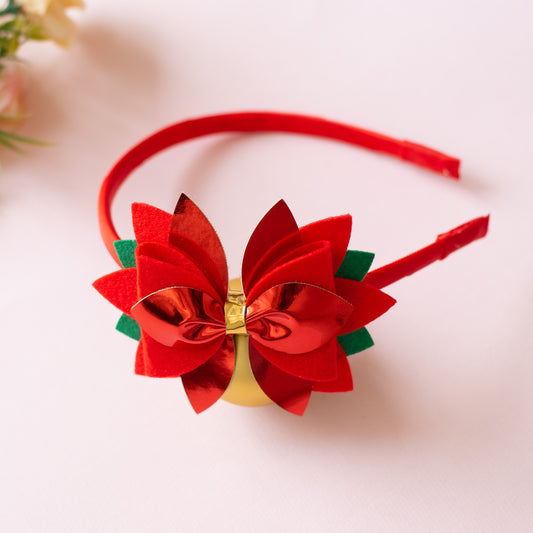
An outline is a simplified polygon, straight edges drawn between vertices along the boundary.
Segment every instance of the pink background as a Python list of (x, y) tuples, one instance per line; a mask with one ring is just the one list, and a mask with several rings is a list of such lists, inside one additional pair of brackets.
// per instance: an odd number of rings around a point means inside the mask
[[(1, 152), (3, 176), (0, 186), (0, 310), (2, 339), (0, 385), (0, 530), (10, 532), (292, 531), (520, 532), (533, 531), (533, 484), (532, 195), (533, 47), (531, 2), (470, 0), (381, 2), (343, 1), (168, 1), (92, 0), (86, 12), (74, 15), (80, 27), (76, 45), (67, 53), (49, 44), (28, 44), (21, 55), (28, 60), (28, 121), (21, 132), (55, 143), (49, 148), (29, 148), (25, 156)], [(90, 287), (92, 281), (115, 268), (98, 236), (95, 201), (101, 180), (115, 160), (138, 139), (171, 122), (211, 113), (250, 109), (285, 110), (325, 116), (431, 146), (463, 158), (462, 181), (455, 182), (382, 156), (335, 143), (285, 135), (222, 136), (183, 145), (152, 160), (134, 175), (117, 197), (115, 213), (122, 237), (132, 237), (128, 204), (142, 200), (170, 210), (183, 189), (211, 218), (226, 248), (232, 275), (238, 275), (241, 255), (253, 227), (274, 202), (283, 196), (301, 224), (350, 211), (355, 221), (351, 247), (376, 252), (376, 267), (432, 242), (436, 235), (477, 216), (492, 213), (489, 237), (387, 290), (399, 303), (369, 327), (377, 346), (350, 358), (357, 389), (341, 395), (315, 394), (303, 419), (273, 407), (251, 409), (220, 402), (201, 416), (194, 415), (178, 380), (154, 380), (133, 375), (135, 342), (113, 331), (119, 313)]]

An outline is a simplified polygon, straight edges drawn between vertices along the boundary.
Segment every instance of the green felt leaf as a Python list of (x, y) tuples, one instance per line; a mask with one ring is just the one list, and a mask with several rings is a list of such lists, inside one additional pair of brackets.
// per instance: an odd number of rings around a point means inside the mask
[(122, 314), (115, 328), (120, 332), (135, 340), (139, 341), (141, 337), (141, 331), (139, 326), (137, 322), (133, 319), (125, 314)]
[[(137, 242), (134, 240), (121, 240), (114, 242), (114, 246), (120, 261), (124, 268), (136, 267), (135, 254), (135, 250), (137, 246)], [(137, 322), (133, 319), (125, 314), (122, 314), (116, 326), (117, 330), (135, 340), (140, 340), (141, 336), (141, 331)]]
[(135, 255), (135, 250), (137, 246), (137, 242), (134, 240), (120, 240), (114, 242), (114, 246), (118, 256), (121, 263), (124, 268), (130, 268), (136, 266)]
[(347, 355), (351, 355), (362, 351), (374, 345), (374, 343), (367, 329), (364, 327), (347, 334), (340, 336), (337, 339), (346, 354)]
[(348, 250), (343, 261), (336, 273), (335, 276), (347, 279), (350, 279), (358, 281), (362, 281), (370, 268), (375, 255), (374, 253), (354, 250)]

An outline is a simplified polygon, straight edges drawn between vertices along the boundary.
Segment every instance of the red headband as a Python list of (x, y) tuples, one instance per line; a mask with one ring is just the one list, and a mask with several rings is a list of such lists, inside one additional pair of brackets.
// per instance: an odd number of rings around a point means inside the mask
[(237, 390), (244, 372), (262, 396), (295, 413), (302, 414), (312, 391), (337, 392), (352, 389), (351, 373), (346, 357), (374, 344), (364, 326), (387, 310), (395, 301), (379, 290), (487, 234), (488, 216), (477, 218), (439, 236), (433, 243), (405, 257), (368, 273), (374, 254), (347, 249), (351, 228), (350, 215), (331, 218), (298, 228), (286, 204), (282, 200), (263, 218), (251, 237), (244, 255), (242, 273), (244, 291), (228, 286), (226, 262), (222, 246), (204, 214), (183, 194), (172, 216), (146, 204), (133, 204), (135, 241), (121, 241), (111, 221), (111, 204), (117, 191), (130, 173), (152, 155), (181, 142), (215, 133), (236, 132), (288, 132), (328, 138), (386, 153), (457, 180), (460, 161), (424, 146), (318, 118), (288, 114), (255, 112), (209, 116), (178, 123), (156, 132), (132, 148), (115, 165), (102, 184), (99, 197), (99, 222), (104, 244), (122, 269), (97, 281), (94, 286), (124, 313), (116, 328), (139, 341), (135, 372), (155, 377), (181, 376), (188, 398), (198, 413), (222, 397), (236, 403), (257, 405), (262, 401), (248, 400), (240, 393), (232, 398), (231, 389)]

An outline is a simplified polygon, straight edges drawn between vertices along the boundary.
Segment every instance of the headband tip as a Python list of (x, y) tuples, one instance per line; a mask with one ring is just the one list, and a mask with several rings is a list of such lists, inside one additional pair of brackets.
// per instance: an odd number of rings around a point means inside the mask
[(459, 179), (459, 172), (460, 160), (428, 147), (408, 141), (403, 141), (401, 144), (400, 158), (418, 165), (450, 178), (455, 179)]
[(442, 234), (437, 237), (437, 241), (440, 245), (442, 254), (440, 259), (443, 259), (455, 251), (476, 240), (483, 238), (487, 235), (490, 215), (486, 215), (469, 221), (457, 227), (446, 233)]
[(458, 180), (460, 179), (460, 171), (459, 173), (460, 165), (460, 160), (455, 158), (451, 158), (446, 161), (442, 173), (446, 177), (453, 179)]
[(477, 238), (482, 238), (486, 236), (488, 232), (490, 218), (490, 214), (485, 215), (487, 216), (481, 217), (480, 218), (480, 230), (479, 237)]

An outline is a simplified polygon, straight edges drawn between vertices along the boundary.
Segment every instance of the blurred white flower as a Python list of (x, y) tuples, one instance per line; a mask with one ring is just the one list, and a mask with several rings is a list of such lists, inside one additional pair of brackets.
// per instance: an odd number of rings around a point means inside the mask
[(67, 17), (65, 13), (66, 9), (73, 7), (80, 8), (85, 8), (84, 0), (19, 0), (18, 2), (22, 7), (23, 11), (31, 22), (39, 27), (43, 36), (52, 40), (61, 46), (66, 48), (70, 46), (75, 36), (76, 27), (73, 21)]

